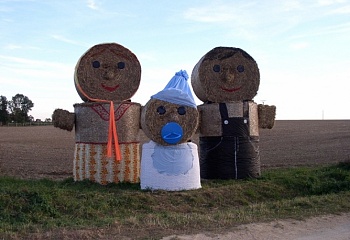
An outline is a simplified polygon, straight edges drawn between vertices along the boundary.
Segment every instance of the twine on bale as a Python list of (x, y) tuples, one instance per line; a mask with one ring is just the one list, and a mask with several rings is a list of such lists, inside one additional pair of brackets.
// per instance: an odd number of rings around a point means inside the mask
[(77, 82), (76, 81), (76, 86), (79, 90), (88, 100), (96, 102), (110, 103), (109, 122), (108, 138), (107, 147), (107, 157), (112, 157), (112, 149), (113, 141), (114, 139), (115, 153), (115, 160), (120, 162), (121, 158), (121, 153), (118, 138), (115, 121), (114, 110), (114, 105), (113, 101), (91, 98), (83, 91), (79, 83)]

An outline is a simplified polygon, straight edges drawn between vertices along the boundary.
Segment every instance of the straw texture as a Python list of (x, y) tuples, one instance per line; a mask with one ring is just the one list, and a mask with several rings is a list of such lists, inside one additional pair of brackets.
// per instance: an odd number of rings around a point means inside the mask
[(270, 129), (273, 128), (275, 122), (276, 108), (273, 104), (272, 106), (259, 104), (258, 106), (259, 118), (259, 127), (262, 128), (266, 128)]
[(61, 109), (55, 109), (52, 116), (52, 121), (55, 127), (69, 131), (72, 131), (75, 121), (75, 117), (74, 113), (70, 113), (69, 111)]
[[(108, 139), (109, 113), (110, 107), (110, 103), (82, 103), (74, 105), (76, 120), (76, 142), (101, 143), (106, 143)], [(139, 103), (129, 102), (126, 101), (121, 103), (115, 103), (114, 107), (116, 112), (114, 113), (116, 122), (118, 138), (120, 143), (138, 142), (138, 134), (140, 127), (140, 118), (141, 106)]]
[(260, 76), (257, 64), (251, 56), (242, 49), (230, 47), (218, 47), (213, 49), (203, 56), (195, 66), (192, 72), (191, 81), (194, 92), (199, 99), (204, 102), (226, 102), (242, 100), (252, 100), (257, 93), (260, 81)]
[[(142, 128), (146, 135), (148, 137), (155, 142), (162, 145), (170, 145), (161, 138), (161, 130), (164, 125), (170, 122), (175, 122), (179, 124), (183, 129), (183, 137), (178, 144), (187, 142), (192, 136), (195, 132), (197, 128), (198, 124), (198, 120), (199, 114), (196, 108), (185, 106), (186, 114), (182, 115), (178, 114), (178, 109), (180, 105), (175, 104), (164, 101), (157, 99), (150, 99), (142, 109), (141, 116), (141, 124)], [(162, 106), (166, 109), (166, 113), (162, 115), (157, 112), (158, 107)]]
[[(198, 110), (200, 114), (200, 125), (199, 133), (200, 137), (223, 136), (222, 130), (221, 115), (220, 117), (219, 104), (217, 103), (213, 103), (211, 104), (203, 104), (198, 106)], [(243, 101), (236, 101), (234, 102), (226, 103), (227, 108), (229, 117), (237, 117), (241, 118), (245, 116), (249, 119), (247, 123), (249, 127), (250, 136), (259, 136), (258, 123), (258, 108), (256, 103), (252, 101), (248, 101), (248, 114), (245, 114), (243, 108)]]
[(78, 61), (76, 65), (74, 78), (75, 80), (75, 86), (79, 95), (85, 102), (91, 99), (98, 99), (114, 101), (121, 101), (129, 99), (133, 96), (139, 87), (141, 76), (141, 66), (136, 56), (128, 49), (116, 43), (105, 43), (96, 45), (89, 49)]
[(87, 179), (101, 184), (125, 182), (138, 183), (140, 180), (140, 143), (134, 143), (120, 144), (121, 153), (122, 157), (122, 161), (115, 161), (114, 156), (108, 158), (106, 154), (107, 150), (107, 144), (83, 143), (75, 143), (75, 154), (73, 164), (73, 175), (75, 181), (81, 181)]

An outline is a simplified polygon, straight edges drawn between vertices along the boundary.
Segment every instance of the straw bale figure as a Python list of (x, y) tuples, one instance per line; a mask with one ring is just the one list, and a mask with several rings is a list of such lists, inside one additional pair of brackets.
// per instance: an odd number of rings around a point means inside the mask
[(170, 191), (186, 190), (197, 189), (201, 187), (200, 180), (200, 176), (198, 150), (197, 145), (189, 141), (197, 129), (199, 115), (191, 92), (187, 82), (188, 78), (187, 72), (182, 70), (177, 72), (164, 89), (151, 97), (151, 98), (142, 109), (141, 118), (141, 125), (144, 132), (151, 140), (150, 142), (143, 144), (142, 148), (141, 169), (141, 189), (163, 190)]
[(258, 143), (259, 141), (259, 127), (266, 128), (272, 128), (274, 124), (276, 106), (258, 105), (252, 100), (259, 90), (260, 79), (260, 75), (257, 63), (248, 53), (241, 49), (230, 47), (216, 47), (204, 55), (195, 66), (192, 72), (191, 79), (193, 90), (196, 95), (203, 103), (198, 108), (200, 115), (199, 139), (200, 145), (200, 158), (201, 178), (206, 179), (239, 179), (249, 177), (255, 178), (260, 176), (260, 159)]
[(116, 43), (102, 43), (94, 46), (87, 50), (77, 62), (74, 77), (74, 83), (77, 91), (84, 103), (74, 104), (74, 114), (60, 108), (55, 110), (52, 117), (54, 126), (71, 132), (75, 125), (75, 146), (73, 175), (76, 181), (87, 179), (103, 184), (111, 182), (139, 182), (140, 166), (140, 144), (138, 139), (140, 124), (141, 104), (129, 101), (138, 89), (141, 77), (141, 66), (136, 56), (128, 49)]

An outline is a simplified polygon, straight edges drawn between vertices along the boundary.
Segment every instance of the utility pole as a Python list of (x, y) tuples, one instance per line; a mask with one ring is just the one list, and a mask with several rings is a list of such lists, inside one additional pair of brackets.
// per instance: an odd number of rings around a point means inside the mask
[(324, 110), (322, 110), (322, 120), (324, 120)]

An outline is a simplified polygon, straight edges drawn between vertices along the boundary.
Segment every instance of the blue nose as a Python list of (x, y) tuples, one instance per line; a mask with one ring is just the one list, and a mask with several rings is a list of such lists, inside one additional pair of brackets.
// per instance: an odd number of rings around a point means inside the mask
[(183, 130), (181, 126), (177, 123), (173, 122), (169, 122), (162, 127), (161, 132), (161, 136), (164, 141), (169, 144), (175, 144), (181, 141), (181, 140), (183, 136)]

